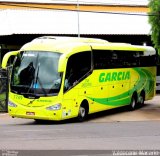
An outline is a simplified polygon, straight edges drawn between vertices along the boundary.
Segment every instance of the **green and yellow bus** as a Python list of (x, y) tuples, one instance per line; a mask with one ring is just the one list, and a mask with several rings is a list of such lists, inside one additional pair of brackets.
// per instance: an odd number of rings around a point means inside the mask
[(15, 56), (11, 73), (9, 91), (8, 112), (12, 117), (25, 118), (39, 120), (62, 120), (72, 118), (76, 118), (80, 121), (82, 121), (86, 118), (88, 114), (124, 106), (128, 106), (132, 111), (138, 106), (143, 105), (145, 100), (149, 100), (153, 98), (155, 94), (156, 80), (156, 52), (154, 48), (147, 46), (140, 46), (123, 43), (111, 43), (105, 40), (89, 38), (63, 37), (45, 36), (37, 38), (26, 44), (18, 51), (8, 52), (4, 57), (2, 63), (2, 67), (6, 69), (8, 61), (11, 56)]

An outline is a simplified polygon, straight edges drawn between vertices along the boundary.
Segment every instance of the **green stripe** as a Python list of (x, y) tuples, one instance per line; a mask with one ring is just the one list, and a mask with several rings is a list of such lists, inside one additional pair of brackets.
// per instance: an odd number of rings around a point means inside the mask
[(151, 73), (152, 72), (147, 71), (149, 70), (143, 69), (142, 69), (146, 74), (148, 78), (148, 80), (150, 80), (148, 84), (147, 82), (146, 88), (148, 88), (148, 90), (147, 94), (149, 94), (153, 91), (154, 87), (154, 78)]
[[(132, 95), (132, 94), (136, 89), (138, 93), (139, 92), (144, 88), (146, 89), (149, 85), (149, 92), (151, 92), (152, 91), (154, 87), (154, 83), (152, 75), (152, 73), (151, 73), (145, 69), (137, 68), (133, 68), (133, 70), (135, 70), (139, 75), (140, 79), (136, 81), (135, 87), (134, 87), (126, 92), (123, 93), (116, 96), (115, 96), (108, 98), (99, 98), (87, 97), (90, 99), (93, 101), (94, 101), (100, 104), (112, 106), (116, 106), (125, 105), (129, 103), (130, 101), (130, 96), (128, 95)], [(146, 81), (151, 80), (149, 83)], [(148, 92), (147, 93), (148, 95)]]

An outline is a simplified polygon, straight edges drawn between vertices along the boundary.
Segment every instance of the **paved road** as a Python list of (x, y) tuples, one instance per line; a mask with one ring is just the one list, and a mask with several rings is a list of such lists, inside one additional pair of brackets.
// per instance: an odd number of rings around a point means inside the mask
[(127, 112), (126, 110), (110, 111), (105, 112), (100, 114), (90, 116), (89, 120), (83, 123), (77, 123), (73, 121), (70, 121), (55, 123), (36, 124), (33, 120), (21, 119), (13, 119), (8, 116), (8, 114), (0, 114), (0, 149), (28, 150), (79, 150), (83, 150), (87, 149), (92, 150), (122, 150), (131, 149), (154, 150), (160, 149), (160, 96), (156, 96), (153, 100), (147, 102), (145, 107), (144, 107), (132, 112)]
[(99, 123), (93, 123), (89, 122), (81, 123), (56, 124), (45, 124), (37, 125), (30, 121), (26, 121), (22, 120), (24, 121), (18, 124), (11, 123), (8, 125), (1, 125), (0, 136), (0, 149), (35, 150), (53, 150), (80, 149), (100, 150), (113, 149), (117, 150), (118, 149), (135, 149), (133, 150), (140, 149), (160, 149), (160, 121), (151, 121), (121, 122)]

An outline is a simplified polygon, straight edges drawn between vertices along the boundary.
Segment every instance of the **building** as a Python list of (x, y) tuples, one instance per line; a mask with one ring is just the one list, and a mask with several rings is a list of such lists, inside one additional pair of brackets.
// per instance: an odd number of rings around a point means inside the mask
[(126, 42), (134, 44), (144, 44), (151, 45), (152, 43), (150, 37), (150, 26), (148, 23), (148, 18), (147, 14), (149, 11), (148, 4), (148, 0), (98, 0), (82, 0), (84, 1), (78, 0), (38, 0), (4, 0), (0, 2), (0, 16), (1, 20), (0, 33), (0, 37), (1, 59), (6, 52), (11, 50), (18, 49), (25, 43), (31, 40), (36, 37), (45, 35), (72, 36), (77, 36), (102, 38), (109, 41), (118, 42)]

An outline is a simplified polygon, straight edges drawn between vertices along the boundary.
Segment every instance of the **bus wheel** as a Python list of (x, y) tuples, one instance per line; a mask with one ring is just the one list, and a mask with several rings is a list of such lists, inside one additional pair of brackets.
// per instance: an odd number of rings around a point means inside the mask
[(80, 109), (79, 107), (78, 117), (78, 121), (81, 122), (85, 120), (88, 114), (88, 110), (86, 106), (87, 105), (81, 104)]
[(129, 107), (130, 110), (135, 110), (137, 102), (136, 97), (133, 95), (131, 99), (131, 101)]

